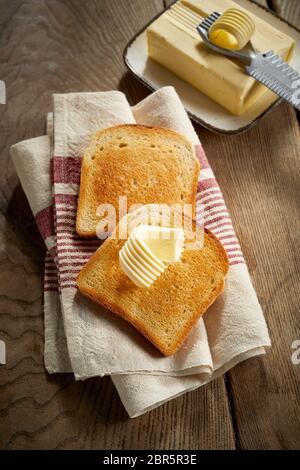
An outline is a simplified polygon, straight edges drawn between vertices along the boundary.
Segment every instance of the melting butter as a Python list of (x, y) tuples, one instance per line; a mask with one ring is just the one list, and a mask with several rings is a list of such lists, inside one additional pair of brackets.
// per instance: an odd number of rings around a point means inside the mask
[(184, 232), (182, 228), (171, 228), (147, 225), (140, 225), (134, 229), (125, 243), (119, 253), (119, 262), (122, 270), (138, 287), (150, 287), (160, 275), (164, 272), (167, 267), (167, 263), (179, 262), (184, 246)]
[(218, 46), (226, 49), (237, 50), (238, 46), (238, 41), (234, 35), (227, 31), (219, 28), (209, 33), (209, 37), (210, 41), (214, 44)]
[(252, 18), (242, 10), (237, 8), (230, 8), (223, 13), (212, 26), (209, 31), (209, 39), (216, 45), (227, 49), (240, 50), (246, 46), (246, 45), (251, 39), (255, 31), (255, 24)]

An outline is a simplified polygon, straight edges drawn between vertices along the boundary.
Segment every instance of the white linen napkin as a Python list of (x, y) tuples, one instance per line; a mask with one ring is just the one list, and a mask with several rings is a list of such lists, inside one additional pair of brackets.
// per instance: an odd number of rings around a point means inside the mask
[[(84, 378), (94, 375), (111, 374), (120, 396), (130, 416), (137, 416), (180, 394), (197, 387), (223, 373), (235, 364), (252, 356), (264, 353), (264, 347), (270, 345), (266, 324), (254, 291), (220, 191), (189, 119), (174, 89), (166, 87), (151, 95), (131, 110), (124, 96), (120, 92), (62, 95), (55, 96), (54, 121), (56, 126), (54, 155), (64, 160), (78, 158), (87, 144), (91, 134), (103, 126), (127, 121), (172, 128), (183, 133), (194, 143), (202, 167), (198, 192), (205, 206), (205, 224), (222, 240), (230, 258), (230, 267), (225, 291), (194, 328), (183, 348), (171, 358), (163, 358), (137, 333), (128, 325), (109, 312), (103, 312), (105, 321), (101, 323), (95, 314), (98, 307), (76, 296), (73, 287), (61, 288), (62, 311), (68, 344), (67, 349), (62, 327), (58, 290), (61, 280), (55, 269), (64, 270), (64, 263), (56, 257), (57, 245), (53, 244), (53, 215), (52, 220), (52, 232), (48, 226), (48, 237), (42, 222), (41, 213), (51, 212), (52, 203), (49, 165), (50, 153), (50, 138), (44, 137), (29, 140), (13, 146), (11, 151), (23, 188), (27, 195), (43, 237), (50, 252), (46, 260), (45, 283), (45, 361), (47, 369), (51, 372), (74, 370), (76, 378)], [(78, 188), (71, 177), (72, 183), (54, 183), (54, 196), (60, 194), (76, 196)], [(134, 355), (134, 363), (120, 357), (124, 352), (124, 347), (127, 354)], [(117, 341), (122, 346), (112, 352), (110, 341)], [(42, 159), (45, 165), (44, 178), (40, 179)], [(102, 331), (95, 335), (91, 329)], [(187, 375), (184, 377), (174, 377), (174, 375)]]

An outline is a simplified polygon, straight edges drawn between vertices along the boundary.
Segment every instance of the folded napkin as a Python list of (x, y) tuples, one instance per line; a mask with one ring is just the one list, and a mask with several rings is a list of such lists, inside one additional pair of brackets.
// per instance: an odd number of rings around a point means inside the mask
[[(92, 376), (110, 374), (126, 409), (131, 417), (137, 416), (168, 400), (210, 381), (241, 361), (264, 352), (264, 348), (270, 344), (266, 323), (250, 280), (246, 265), (221, 193), (194, 129), (173, 87), (166, 87), (153, 94), (134, 107), (130, 107), (124, 95), (119, 92), (113, 92), (54, 95), (54, 115), (48, 118), (48, 135), (16, 144), (10, 149), (21, 182), (48, 250), (45, 263), (45, 366), (50, 373), (73, 371), (76, 379), (84, 379)], [(135, 123), (167, 127), (185, 134), (194, 145), (201, 167), (197, 196), (204, 206), (205, 226), (218, 237), (226, 249), (230, 262), (230, 267), (224, 292), (196, 325), (180, 350), (172, 357), (164, 357), (128, 323), (80, 295), (74, 287), (77, 274), (99, 244), (99, 240), (82, 240), (75, 233), (76, 204), (79, 186), (81, 156), (93, 133), (101, 129), (118, 123)]]

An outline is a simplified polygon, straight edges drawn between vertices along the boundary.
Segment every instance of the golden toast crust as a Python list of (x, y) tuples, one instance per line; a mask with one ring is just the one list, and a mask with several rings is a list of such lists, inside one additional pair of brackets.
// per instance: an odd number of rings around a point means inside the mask
[(97, 132), (93, 137), (90, 145), (83, 155), (76, 223), (76, 230), (79, 236), (86, 237), (93, 237), (97, 236), (96, 227), (100, 217), (96, 215), (97, 207), (101, 204), (112, 204), (116, 209), (118, 221), (119, 196), (126, 196), (128, 207), (134, 204), (166, 203), (171, 205), (177, 203), (182, 204), (191, 204), (195, 214), (195, 203), (200, 166), (195, 154), (194, 146), (182, 135), (169, 129), (128, 124), (116, 126)]
[(196, 322), (223, 291), (225, 278), (229, 267), (228, 260), (225, 250), (213, 234), (205, 230), (204, 235), (204, 245), (202, 249), (192, 250), (186, 249), (180, 262), (169, 265), (165, 272), (158, 278), (150, 288), (137, 287), (132, 282), (121, 270), (118, 260), (118, 254), (126, 240), (108, 238), (92, 257), (80, 273), (77, 280), (77, 286), (82, 293), (110, 310), (129, 322), (166, 356), (174, 354), (182, 344)]

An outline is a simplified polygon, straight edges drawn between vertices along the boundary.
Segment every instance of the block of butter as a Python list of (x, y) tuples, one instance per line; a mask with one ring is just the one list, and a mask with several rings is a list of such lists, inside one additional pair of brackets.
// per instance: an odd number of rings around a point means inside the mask
[[(197, 25), (207, 16), (215, 11), (222, 13), (228, 9), (234, 7), (246, 11), (236, 3), (230, 0), (179, 0), (157, 19), (147, 28), (148, 51), (149, 57), (153, 59), (195, 87), (235, 115), (240, 115), (253, 106), (266, 90), (264, 86), (246, 74), (241, 64), (234, 60), (212, 52), (202, 41), (196, 29)], [(273, 51), (287, 61), (290, 61), (294, 46), (294, 40), (267, 23), (260, 18), (247, 11), (255, 22), (255, 31), (251, 41), (258, 52)]]

